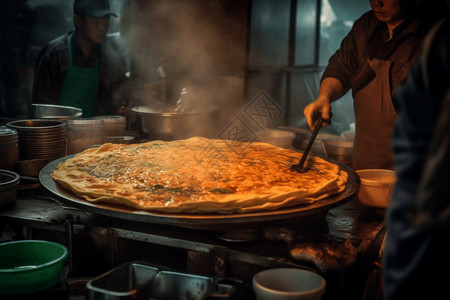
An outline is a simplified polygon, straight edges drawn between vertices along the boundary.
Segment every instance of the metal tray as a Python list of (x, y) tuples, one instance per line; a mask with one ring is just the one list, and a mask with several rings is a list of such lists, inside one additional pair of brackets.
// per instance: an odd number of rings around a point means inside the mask
[(125, 206), (106, 203), (92, 203), (77, 196), (70, 191), (63, 188), (51, 178), (51, 174), (59, 163), (63, 162), (74, 155), (70, 155), (51, 162), (41, 169), (39, 179), (43, 187), (63, 202), (72, 206), (85, 210), (89, 212), (130, 221), (170, 225), (187, 228), (213, 230), (251, 224), (266, 223), (274, 221), (295, 219), (318, 214), (324, 214), (330, 209), (346, 202), (354, 198), (360, 186), (360, 179), (355, 171), (346, 165), (330, 159), (325, 159), (337, 165), (344, 171), (348, 172), (348, 182), (345, 190), (340, 193), (315, 202), (311, 204), (301, 205), (270, 211), (265, 211), (245, 213), (223, 214), (188, 214), (166, 213), (138, 210)]
[(135, 261), (124, 264), (95, 278), (86, 284), (89, 300), (100, 300), (155, 299), (162, 300), (166, 299), (170, 300), (175, 299), (208, 299), (213, 298), (230, 299), (241, 284), (241, 282), (235, 280), (196, 275), (159, 269), (144, 262)]

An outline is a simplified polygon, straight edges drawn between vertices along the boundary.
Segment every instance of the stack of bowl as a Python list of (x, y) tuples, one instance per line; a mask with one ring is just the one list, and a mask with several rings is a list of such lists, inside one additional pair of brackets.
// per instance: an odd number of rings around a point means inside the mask
[(103, 116), (97, 116), (92, 119), (98, 119), (103, 120), (104, 125), (103, 142), (110, 142), (123, 141), (125, 137), (126, 127), (126, 117), (119, 115), (107, 115)]
[(53, 160), (62, 157), (66, 155), (66, 127), (64, 121), (36, 119), (32, 119), (28, 120), (20, 120), (7, 123), (7, 127), (17, 131), (19, 136), (19, 157), (21, 161), (35, 159), (42, 159)]
[(67, 120), (67, 154), (73, 154), (81, 152), (90, 147), (102, 144), (104, 135), (104, 123), (103, 119), (87, 118), (83, 118), (79, 119), (75, 119)]

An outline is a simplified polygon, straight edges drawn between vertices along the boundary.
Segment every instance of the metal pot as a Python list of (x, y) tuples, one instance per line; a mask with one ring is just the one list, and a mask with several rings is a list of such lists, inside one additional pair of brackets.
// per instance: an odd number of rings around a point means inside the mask
[(211, 137), (216, 133), (216, 124), (217, 126), (220, 110), (216, 107), (203, 107), (197, 110), (193, 110), (188, 112), (166, 112), (156, 111), (148, 107), (136, 107), (131, 110), (139, 114), (143, 131), (148, 134), (150, 138), (162, 140), (173, 140), (184, 139), (195, 136)]
[(353, 145), (353, 141), (341, 140), (324, 140), (323, 143), (325, 153), (327, 157), (334, 159), (340, 162), (351, 166), (352, 161)]
[(0, 169), (14, 170), (16, 164), (19, 160), (19, 139), (17, 131), (13, 129), (8, 128), (4, 126), (0, 126)]
[(17, 173), (7, 170), (0, 169), (0, 205), (11, 203), (16, 201), (17, 193), (18, 186), (20, 181), (20, 177)]

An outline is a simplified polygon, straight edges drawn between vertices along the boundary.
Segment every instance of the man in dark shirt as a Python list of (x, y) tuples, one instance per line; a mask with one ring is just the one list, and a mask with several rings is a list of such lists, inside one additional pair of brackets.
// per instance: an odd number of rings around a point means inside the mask
[(305, 107), (304, 112), (309, 126), (313, 128), (317, 118), (320, 114), (328, 125), (331, 121), (331, 103), (344, 95), (351, 88), (354, 101), (355, 123), (356, 127), (352, 168), (357, 169), (367, 169), (374, 168), (393, 169), (391, 142), (392, 133), (397, 116), (395, 105), (391, 99), (396, 86), (404, 80), (410, 67), (420, 52), (420, 47), (423, 37), (438, 17), (439, 11), (430, 13), (426, 8), (433, 7), (440, 0), (420, 1), (398, 0), (370, 0), (372, 10), (366, 13), (355, 22), (349, 34), (345, 37), (336, 53), (331, 57), (322, 77), (319, 94), (316, 100)]
[(402, 299), (450, 299), (450, 291), (447, 285), (449, 277), (446, 273), (450, 266), (450, 246), (448, 242), (450, 227), (450, 20), (446, 19), (435, 26), (425, 41), (423, 53), (418, 62), (411, 68), (407, 81), (398, 90), (396, 94), (399, 117), (395, 128), (393, 140), (395, 167), (398, 178), (387, 215), (387, 234), (383, 262), (383, 271), (386, 295), (385, 300)]
[(121, 57), (118, 44), (115, 40), (107, 38), (109, 28), (110, 16), (118, 16), (110, 10), (109, 0), (74, 0), (74, 23), (76, 28), (74, 32), (70, 32), (50, 42), (42, 51), (39, 58), (35, 73), (32, 102), (37, 103), (67, 105), (82, 108), (84, 117), (89, 117), (97, 114), (117, 114), (120, 107), (124, 105), (126, 84), (127, 80), (125, 59)]

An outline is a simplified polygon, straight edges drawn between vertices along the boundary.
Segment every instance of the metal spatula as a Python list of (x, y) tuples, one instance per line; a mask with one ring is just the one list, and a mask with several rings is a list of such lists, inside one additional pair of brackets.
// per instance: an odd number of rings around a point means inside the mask
[(291, 165), (290, 170), (296, 171), (299, 172), (304, 172), (304, 164), (306, 160), (308, 154), (314, 142), (319, 130), (322, 127), (323, 119), (321, 115), (316, 122), (314, 129), (306, 147), (298, 164)]

